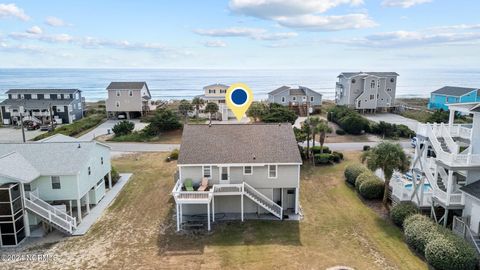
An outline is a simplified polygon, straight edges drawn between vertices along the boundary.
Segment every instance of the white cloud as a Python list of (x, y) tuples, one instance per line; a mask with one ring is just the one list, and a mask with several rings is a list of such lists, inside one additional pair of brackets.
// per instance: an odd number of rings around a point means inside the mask
[(227, 46), (226, 42), (219, 40), (213, 40), (211, 41), (207, 41), (202, 44), (206, 47), (225, 47)]
[(363, 4), (363, 0), (310, 0), (295, 1), (275, 0), (231, 0), (229, 4), (230, 9), (236, 13), (261, 18), (266, 18), (270, 19), (278, 17), (288, 17), (297, 16), (315, 13), (323, 13), (328, 10), (337, 6), (347, 4), (354, 6), (357, 6)]
[(54, 27), (58, 27), (66, 26), (70, 25), (68, 24), (63, 20), (59, 18), (51, 16), (50, 16), (46, 18), (45, 23), (50, 26)]
[(14, 17), (19, 19), (25, 21), (29, 20), (31, 18), (29, 16), (25, 14), (25, 12), (14, 4), (1, 4), (0, 2), (0, 18)]
[(382, 6), (389, 7), (394, 7), (409, 8), (416, 5), (432, 2), (434, 0), (385, 0), (382, 2)]
[(299, 34), (292, 32), (287, 32), (269, 33), (266, 29), (258, 28), (250, 28), (230, 27), (232, 28), (216, 29), (198, 29), (193, 31), (200, 35), (206, 36), (221, 37), (247, 37), (256, 40), (279, 40), (292, 38), (297, 36)]
[(367, 14), (360, 13), (340, 15), (323, 15), (321, 14), (335, 7), (342, 5), (358, 6), (363, 4), (364, 0), (312, 0), (294, 1), (272, 0), (230, 0), (229, 7), (234, 13), (274, 21), (280, 25), (285, 27), (298, 28), (313, 31), (334, 31), (350, 29), (370, 28), (377, 25)]
[(348, 15), (332, 16), (328, 16), (306, 15), (294, 17), (282, 17), (277, 19), (278, 23), (283, 26), (295, 28), (301, 28), (306, 30), (315, 31), (336, 31), (350, 29), (356, 29), (369, 28), (373, 27), (377, 25), (368, 15), (364, 14), (346, 14)]
[(0, 51), (6, 51), (10, 53), (12, 52), (15, 53), (25, 52), (30, 53), (37, 53), (35, 54), (41, 53), (45, 53), (46, 49), (42, 47), (31, 45), (26, 44), (22, 44), (10, 45), (4, 42), (0, 42)]
[(38, 26), (34, 26), (32, 27), (26, 31), (27, 33), (31, 34), (38, 35), (43, 33), (43, 30)]
[(33, 29), (30, 29), (23, 33), (16, 32), (9, 34), (9, 37), (13, 39), (20, 40), (24, 40), (28, 39), (32, 40), (36, 40), (53, 43), (66, 43), (74, 41), (74, 37), (71, 36), (67, 34), (52, 34), (54, 35), (39, 33), (41, 34), (30, 33), (32, 32), (29, 31)]

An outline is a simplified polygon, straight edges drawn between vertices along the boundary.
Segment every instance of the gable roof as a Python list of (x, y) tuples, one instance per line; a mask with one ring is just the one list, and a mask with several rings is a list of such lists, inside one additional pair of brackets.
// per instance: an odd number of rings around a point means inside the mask
[(229, 86), (225, 84), (215, 83), (217, 84), (213, 84), (209, 85), (203, 87), (203, 89), (207, 89), (212, 87), (216, 87), (229, 88)]
[(480, 199), (480, 181), (476, 181), (476, 182), (466, 185), (460, 188), (460, 190), (478, 199)]
[(178, 164), (182, 165), (195, 164), (252, 164), (257, 163), (261, 164), (284, 163), (288, 163), (301, 164), (302, 162), (291, 124), (235, 124), (201, 125), (185, 125), (183, 132)]
[[(459, 97), (469, 93), (476, 90), (479, 91), (479, 89), (477, 88), (454, 87), (452, 87), (454, 86), (446, 86), (432, 92), (432, 94), (446, 95)], [(477, 94), (478, 95), (479, 95), (478, 91)]]
[(151, 96), (147, 83), (143, 81), (144, 82), (112, 82), (106, 87), (107, 91), (110, 90), (135, 90), (139, 91), (140, 90), (145, 86), (146, 89), (148, 94), (148, 97), (151, 98)]
[[(96, 147), (100, 146), (109, 148), (109, 147), (95, 141), (81, 141), (70, 137), (69, 141), (64, 137), (59, 136), (50, 139), (53, 141), (46, 141), (23, 143), (0, 143), (0, 156), (8, 157), (11, 153), (13, 156), (6, 160), (11, 162), (11, 158), (15, 157), (15, 161), (19, 164), (18, 170), (23, 170), (30, 171), (28, 175), (34, 175), (37, 171), (39, 175), (76, 175), (83, 167), (88, 160), (90, 155)], [(0, 160), (0, 165), (4, 161)], [(1, 169), (0, 174), (2, 174)]]
[(4, 93), (7, 94), (73, 94), (77, 92), (82, 92), (78, 89), (67, 89), (47, 88), (39, 88), (37, 89), (10, 89)]
[(10, 106), (17, 107), (24, 106), (27, 108), (36, 109), (40, 109), (49, 108), (49, 106), (66, 106), (70, 104), (75, 101), (72, 99), (44, 99), (40, 100), (36, 99), (6, 99), (0, 103), (0, 105)]
[(282, 86), (268, 93), (270, 95), (275, 95), (291, 88), (288, 86), (284, 86), (286, 85)]
[(281, 87), (276, 89), (268, 93), (270, 95), (276, 95), (283, 92), (287, 90), (289, 90), (288, 94), (291, 95), (300, 95), (304, 96), (308, 94), (307, 92), (311, 92), (315, 93), (319, 95), (323, 95), (309, 88), (302, 86), (297, 87), (299, 88), (294, 88), (287, 86), (283, 86)]
[(342, 72), (337, 77), (343, 76), (347, 78), (353, 77), (354, 76), (361, 75), (365, 76), (372, 75), (378, 77), (384, 77), (399, 76), (399, 74), (395, 72)]
[(0, 175), (8, 178), (17, 180), (23, 183), (28, 183), (32, 181), (40, 176), (40, 174), (36, 168), (31, 165), (29, 161), (20, 154), (16, 152), (11, 152), (0, 157)]

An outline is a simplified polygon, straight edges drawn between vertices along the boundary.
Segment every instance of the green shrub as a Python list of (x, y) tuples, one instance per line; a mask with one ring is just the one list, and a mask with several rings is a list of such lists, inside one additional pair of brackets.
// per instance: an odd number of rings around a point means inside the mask
[(144, 128), (144, 132), (150, 136), (154, 136), (158, 135), (162, 132), (166, 131), (175, 130), (181, 128), (182, 126), (177, 115), (170, 110), (162, 108), (158, 110), (155, 114), (150, 120), (150, 124)]
[(344, 157), (343, 153), (335, 151), (333, 151), (332, 154), (334, 155), (338, 155), (342, 161), (344, 158)]
[(368, 169), (364, 166), (361, 164), (351, 164), (353, 165), (348, 165), (345, 170), (344, 173), (346, 181), (347, 182), (353, 186), (355, 185), (356, 180), (359, 175), (363, 173), (368, 171)]
[(426, 245), (425, 252), (425, 257), (428, 263), (436, 269), (439, 270), (474, 270), (477, 263), (477, 256), (476, 252), (467, 242), (450, 232), (446, 232), (446, 235), (433, 239)]
[(390, 216), (393, 222), (397, 225), (401, 227), (403, 227), (404, 220), (410, 216), (414, 214), (418, 213), (418, 209), (415, 204), (414, 204), (410, 202), (401, 202), (393, 207), (390, 212)]
[(120, 178), (120, 176), (116, 169), (112, 166), (111, 169), (111, 173), (112, 185), (116, 184)]
[(347, 133), (345, 131), (341, 129), (338, 129), (335, 131), (337, 135), (344, 135)]
[(135, 126), (134, 123), (126, 120), (124, 120), (115, 124), (112, 130), (115, 134), (115, 136), (118, 136), (130, 134), (134, 129)]
[(338, 163), (340, 163), (343, 158), (343, 154), (342, 153), (334, 152), (331, 154), (333, 162)]
[(324, 154), (315, 154), (314, 156), (315, 164), (322, 164), (320, 165), (331, 164), (333, 162), (333, 158), (331, 154), (327, 153), (322, 153)]
[(172, 150), (169, 156), (169, 159), (172, 160), (178, 160), (179, 152), (179, 150), (177, 149), (173, 149), (175, 150)]
[(420, 214), (414, 214), (407, 218), (404, 222), (404, 228), (405, 240), (408, 245), (420, 253), (425, 255), (425, 249), (428, 243), (434, 239), (441, 237), (441, 235), (438, 229), (436, 224), (432, 222), (429, 218)]
[(373, 179), (375, 179), (376, 176), (369, 170), (367, 168), (367, 170), (363, 172), (357, 177), (354, 185), (357, 190), (358, 191), (359, 191), (361, 184), (366, 181)]
[(83, 118), (74, 122), (70, 124), (63, 125), (59, 127), (52, 131), (50, 131), (35, 137), (33, 140), (36, 141), (49, 137), (56, 134), (62, 134), (68, 136), (75, 136), (80, 134), (102, 123), (106, 116), (103, 114), (95, 114)]
[(365, 118), (361, 116), (358, 114), (351, 114), (353, 115), (348, 115), (344, 117), (339, 120), (339, 123), (343, 130), (347, 133), (355, 135), (359, 135), (360, 134), (367, 129), (369, 125), (369, 121)]
[(379, 199), (383, 198), (384, 189), (385, 183), (377, 177), (376, 177), (362, 182), (359, 188), (359, 192), (362, 197), (369, 200)]
[[(320, 146), (313, 146), (315, 147), (311, 147), (311, 151), (315, 154), (320, 154), (322, 149), (322, 147)], [(323, 146), (323, 153), (326, 154), (330, 154), (331, 152), (331, 151), (328, 146)]]
[(272, 103), (269, 108), (267, 112), (265, 112), (263, 116), (261, 118), (262, 121), (268, 123), (289, 123), (293, 124), (298, 117), (295, 113), (295, 112), (290, 109), (287, 107), (273, 103)]
[(363, 151), (369, 151), (371, 148), (372, 147), (368, 145), (364, 145), (363, 147)]

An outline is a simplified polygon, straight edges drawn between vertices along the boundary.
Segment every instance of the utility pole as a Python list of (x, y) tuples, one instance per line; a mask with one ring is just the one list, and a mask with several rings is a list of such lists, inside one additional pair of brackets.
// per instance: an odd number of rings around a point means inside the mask
[[(24, 126), (23, 119), (23, 112), (20, 112), (20, 120), (22, 133), (23, 143), (27, 142), (26, 141)], [(22, 106), (21, 111), (25, 110), (24, 109)]]
[(51, 130), (53, 131), (55, 127), (54, 126), (53, 118), (52, 109), (51, 103), (49, 103), (49, 110), (50, 118)]

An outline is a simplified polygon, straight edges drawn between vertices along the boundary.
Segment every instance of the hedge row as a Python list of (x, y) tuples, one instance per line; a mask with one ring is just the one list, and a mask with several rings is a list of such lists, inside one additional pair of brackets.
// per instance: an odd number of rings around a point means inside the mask
[(390, 216), (393, 222), (397, 225), (401, 227), (403, 227), (404, 221), (405, 219), (414, 214), (418, 213), (418, 209), (414, 203), (410, 202), (401, 202), (396, 205), (392, 208), (390, 212)]
[(453, 234), (451, 231), (439, 226), (427, 217), (419, 214), (414, 214), (405, 219), (404, 226), (405, 240), (407, 244), (426, 257), (427, 262), (437, 270), (458, 270), (462, 269), (466, 270), (475, 269), (478, 260), (476, 252), (466, 241)]
[(314, 155), (315, 164), (327, 165), (328, 164), (339, 163), (342, 159), (343, 161), (343, 154), (339, 152), (331, 152), (333, 153), (329, 153), (315, 154)]
[(371, 200), (376, 199), (380, 199), (383, 197), (384, 189), (384, 182), (364, 166), (360, 164), (354, 164), (346, 167), (344, 174), (345, 176), (346, 182), (354, 186), (359, 193), (363, 198)]
[(368, 172), (368, 168), (360, 164), (351, 164), (353, 165), (348, 165), (345, 170), (344, 173), (346, 181), (353, 186), (355, 186), (355, 183), (358, 176), (364, 172)]

